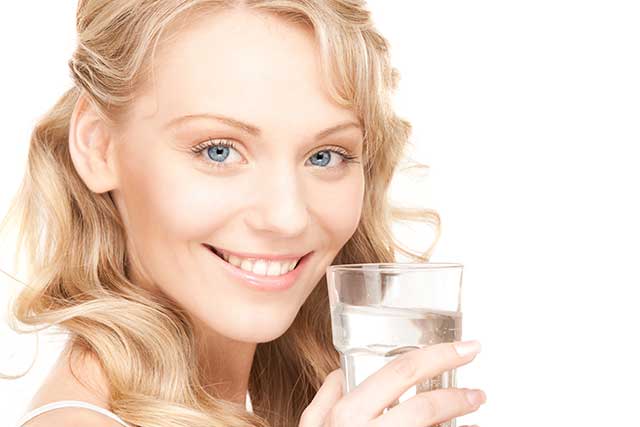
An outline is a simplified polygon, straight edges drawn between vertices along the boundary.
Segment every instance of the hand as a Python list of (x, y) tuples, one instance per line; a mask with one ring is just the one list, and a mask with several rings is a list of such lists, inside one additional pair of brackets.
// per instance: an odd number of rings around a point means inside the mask
[(485, 400), (484, 393), (480, 391), (481, 399), (476, 403), (471, 403), (465, 395), (470, 389), (448, 388), (419, 393), (382, 414), (383, 410), (393, 403), (408, 389), (418, 383), (441, 374), (445, 371), (464, 365), (472, 361), (480, 349), (478, 342), (477, 350), (464, 355), (459, 355), (454, 346), (460, 342), (454, 343), (443, 343), (412, 350), (402, 354), (372, 374), (350, 392), (343, 396), (343, 373), (341, 369), (336, 369), (329, 374), (308, 407), (302, 412), (299, 427), (423, 427), (447, 421), (477, 410)]

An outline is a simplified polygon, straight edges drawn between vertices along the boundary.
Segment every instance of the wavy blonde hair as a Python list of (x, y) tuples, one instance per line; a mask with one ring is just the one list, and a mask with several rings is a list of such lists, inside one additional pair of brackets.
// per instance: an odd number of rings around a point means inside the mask
[[(85, 95), (108, 125), (122, 123), (138, 92), (151, 80), (155, 51), (163, 34), (170, 36), (202, 14), (236, 6), (271, 14), (313, 30), (320, 50), (322, 69), (332, 100), (355, 111), (364, 127), (363, 167), (365, 172), (365, 196), (361, 219), (355, 232), (331, 264), (394, 262), (399, 252), (418, 262), (427, 262), (440, 236), (440, 218), (435, 210), (392, 206), (388, 196), (389, 185), (409, 145), (411, 124), (394, 113), (390, 99), (399, 79), (398, 71), (390, 65), (388, 41), (375, 30), (364, 0), (80, 0), (77, 9), (77, 48), (68, 64), (74, 84), (37, 123), (31, 136), (25, 175), (0, 228), (4, 233), (10, 223), (17, 225), (16, 254), (24, 254), (28, 266), (27, 283), (10, 306), (11, 328), (19, 333), (32, 333), (55, 325), (69, 332), (73, 349), (96, 357), (108, 380), (110, 409), (130, 424), (148, 427), (188, 426), (192, 427), (297, 426), (300, 416), (330, 372), (340, 367), (339, 356), (332, 344), (330, 314), (325, 277), (319, 281), (286, 333), (271, 342), (258, 343), (248, 385), (254, 412), (205, 392), (203, 370), (198, 359), (198, 346), (191, 317), (167, 297), (147, 293), (130, 281), (125, 229), (109, 193), (97, 194), (89, 190), (74, 168), (68, 149), (69, 120), (79, 97)], [(426, 252), (414, 251), (400, 243), (392, 231), (393, 221), (421, 221), (435, 228), (435, 239)], [(30, 331), (17, 323), (34, 327)]]

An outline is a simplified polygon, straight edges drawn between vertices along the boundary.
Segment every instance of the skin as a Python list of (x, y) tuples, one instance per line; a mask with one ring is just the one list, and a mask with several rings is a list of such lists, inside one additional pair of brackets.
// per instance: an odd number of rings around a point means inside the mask
[[(160, 46), (154, 64), (156, 83), (137, 97), (127, 121), (117, 130), (107, 128), (83, 98), (78, 102), (70, 124), (69, 147), (75, 167), (86, 185), (97, 194), (110, 191), (128, 231), (128, 250), (133, 262), (132, 280), (136, 285), (168, 295), (196, 318), (203, 362), (209, 365), (207, 383), (225, 398), (244, 404), (256, 343), (272, 341), (286, 332), (304, 302), (339, 251), (355, 231), (361, 215), (364, 186), (362, 157), (363, 132), (359, 127), (348, 127), (321, 140), (314, 139), (319, 132), (345, 122), (359, 122), (353, 112), (334, 103), (329, 97), (320, 74), (318, 50), (311, 31), (271, 16), (239, 9), (201, 18)], [(303, 254), (314, 251), (309, 264), (293, 287), (283, 292), (264, 292), (246, 287), (216, 264), (203, 242), (235, 252)], [(166, 124), (177, 117), (202, 113), (219, 114), (256, 125), (262, 131), (258, 137), (216, 120), (202, 119), (167, 128)], [(236, 146), (224, 160), (214, 161), (215, 149), (195, 155), (190, 149), (210, 138), (232, 139)], [(345, 161), (340, 154), (324, 150), (337, 145), (356, 157), (356, 162)], [(327, 166), (317, 157), (331, 155)], [(215, 169), (223, 162), (228, 168)]]

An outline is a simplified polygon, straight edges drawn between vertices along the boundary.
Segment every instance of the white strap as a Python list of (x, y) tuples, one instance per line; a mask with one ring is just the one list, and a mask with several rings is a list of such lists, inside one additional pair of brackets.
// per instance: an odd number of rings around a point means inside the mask
[(41, 414), (48, 411), (64, 407), (80, 407), (96, 411), (112, 419), (126, 427), (132, 427), (113, 413), (99, 406), (86, 402), (74, 400), (61, 400), (44, 405), (24, 415), (18, 422), (18, 427), (22, 427), (24, 423)]
[[(18, 422), (18, 427), (22, 427), (27, 422), (33, 418), (45, 412), (64, 407), (80, 407), (96, 411), (120, 423), (126, 427), (132, 427), (116, 415), (109, 411), (101, 407), (86, 402), (74, 400), (62, 400), (43, 405), (24, 415)], [(248, 411), (253, 413), (253, 409), (249, 393), (247, 391), (245, 403)]]
[(248, 390), (247, 392), (245, 402), (245, 404), (247, 411), (253, 413), (253, 409), (252, 404)]

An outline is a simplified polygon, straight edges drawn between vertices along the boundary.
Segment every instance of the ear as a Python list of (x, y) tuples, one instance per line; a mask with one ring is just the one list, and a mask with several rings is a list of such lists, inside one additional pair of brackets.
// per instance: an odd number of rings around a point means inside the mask
[(106, 125), (97, 113), (92, 105), (82, 93), (78, 99), (71, 117), (69, 128), (69, 149), (72, 161), (78, 173), (89, 189), (96, 193), (104, 193), (117, 187), (117, 176), (115, 164), (115, 144)]

